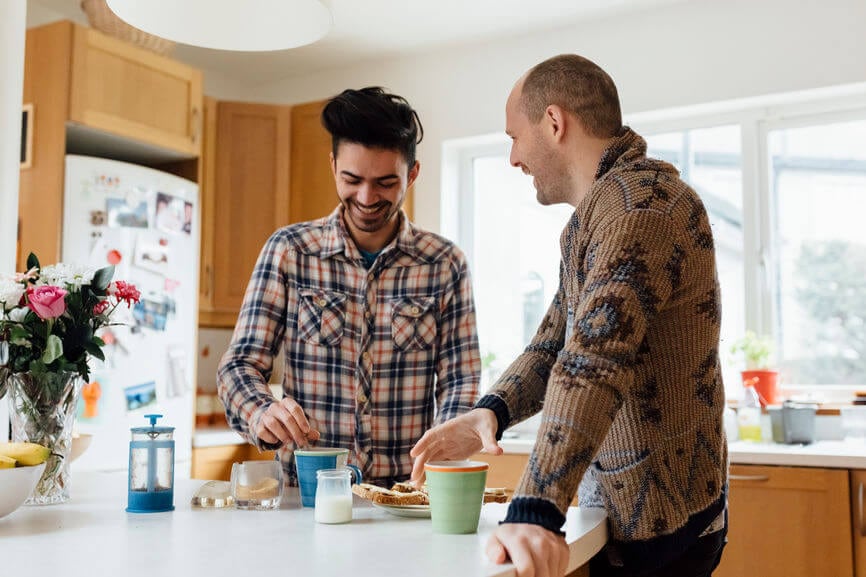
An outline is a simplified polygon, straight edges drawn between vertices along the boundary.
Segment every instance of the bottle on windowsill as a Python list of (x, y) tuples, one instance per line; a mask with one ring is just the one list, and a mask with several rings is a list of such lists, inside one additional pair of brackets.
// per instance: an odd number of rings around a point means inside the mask
[(744, 385), (744, 397), (738, 408), (737, 416), (739, 439), (743, 440), (760, 442), (762, 440), (761, 425), (761, 406), (759, 397), (752, 383), (746, 382)]

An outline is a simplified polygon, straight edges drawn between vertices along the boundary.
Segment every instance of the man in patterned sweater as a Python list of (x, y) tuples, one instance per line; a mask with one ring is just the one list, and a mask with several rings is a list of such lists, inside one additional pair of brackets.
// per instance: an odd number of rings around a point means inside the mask
[[(344, 91), (329, 101), (322, 112), (322, 123), (332, 136), (331, 165), (340, 204), (329, 217), (279, 228), (267, 241), (255, 266), (231, 341), (218, 369), (218, 392), (224, 404), (229, 424), (259, 449), (276, 449), (289, 484), (296, 484), (293, 449), (318, 440), (319, 446), (350, 448), (349, 461), (362, 469), (365, 481), (387, 485), (408, 479), (413, 464), (408, 452), (427, 428), (470, 410), (476, 400), (480, 366), (472, 290), (465, 256), (452, 242), (414, 226), (401, 209), (407, 191), (420, 172), (415, 149), (424, 132), (417, 114), (405, 99), (376, 87)], [(275, 399), (267, 385), (277, 355), (282, 353), (285, 366), (281, 400)]]
[(618, 95), (612, 79), (595, 64), (577, 55), (559, 55), (535, 66), (517, 82), (506, 104), (506, 131), (512, 139), (511, 163), (533, 177), (540, 204), (568, 203), (576, 209), (561, 236), (560, 287), (532, 342), (470, 413), (428, 431), (411, 452), (415, 459), (413, 480), (420, 480), (426, 460), (464, 458), (479, 450), (499, 455), (497, 442), (505, 429), (542, 410), (536, 443), (504, 521), (489, 542), (488, 554), (495, 563), (511, 558), (522, 575), (563, 575), (569, 555), (561, 533), (565, 511), (577, 491), (580, 505), (605, 507), (609, 521), (609, 543), (590, 563), (591, 575), (709, 576), (719, 561), (726, 537), (727, 448), (722, 423), (724, 394), (719, 361), (720, 298), (710, 223), (700, 199), (669, 164), (646, 157), (646, 141), (622, 124)]

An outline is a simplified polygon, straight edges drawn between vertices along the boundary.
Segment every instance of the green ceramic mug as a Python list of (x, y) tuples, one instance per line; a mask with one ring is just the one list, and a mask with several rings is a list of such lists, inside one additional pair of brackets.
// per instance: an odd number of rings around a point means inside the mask
[(488, 463), (477, 461), (434, 461), (425, 464), (426, 483), (428, 491), (433, 532), (444, 534), (468, 534), (476, 532), (479, 522), (488, 468)]

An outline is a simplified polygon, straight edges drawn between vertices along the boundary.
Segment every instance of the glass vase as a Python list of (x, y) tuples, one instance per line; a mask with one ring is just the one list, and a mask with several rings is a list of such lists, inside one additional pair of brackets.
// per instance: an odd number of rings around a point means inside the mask
[(80, 375), (74, 372), (59, 372), (35, 373), (8, 373), (7, 380), (10, 406), (13, 441), (37, 443), (50, 449), (51, 453), (46, 462), (46, 467), (32, 494), (24, 503), (29, 505), (62, 503), (69, 499), (69, 457), (71, 450), (73, 424), (82, 382)]

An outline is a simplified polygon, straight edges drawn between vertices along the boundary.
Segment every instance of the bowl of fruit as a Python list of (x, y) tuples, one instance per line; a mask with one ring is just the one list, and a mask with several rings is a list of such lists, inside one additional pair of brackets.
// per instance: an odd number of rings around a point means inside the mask
[(31, 494), (45, 469), (45, 461), (50, 454), (50, 449), (34, 443), (16, 442), (0, 443), (0, 519), (13, 512), (20, 507)]

